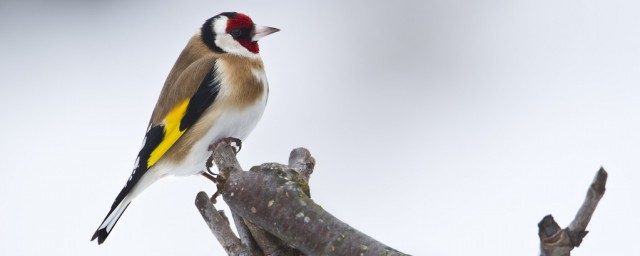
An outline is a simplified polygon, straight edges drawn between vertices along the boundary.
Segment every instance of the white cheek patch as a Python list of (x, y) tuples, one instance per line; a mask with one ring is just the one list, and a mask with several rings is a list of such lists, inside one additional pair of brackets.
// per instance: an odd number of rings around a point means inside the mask
[(231, 35), (227, 34), (216, 34), (215, 44), (226, 52), (242, 56), (256, 58), (260, 55), (251, 52), (234, 39)]
[(224, 16), (221, 16), (221, 17), (215, 20), (214, 23), (213, 30), (214, 34), (223, 35), (221, 34), (226, 34), (226, 28), (228, 21), (228, 17)]
[(230, 35), (226, 31), (227, 25), (229, 18), (225, 16), (220, 16), (222, 17), (216, 19), (213, 23), (213, 31), (216, 36), (214, 43), (219, 47), (226, 52), (252, 58), (257, 58), (259, 55), (251, 52), (244, 47), (238, 42)]

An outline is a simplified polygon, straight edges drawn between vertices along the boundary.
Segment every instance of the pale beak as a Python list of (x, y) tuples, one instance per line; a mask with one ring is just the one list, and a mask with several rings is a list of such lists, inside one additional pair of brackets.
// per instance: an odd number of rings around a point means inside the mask
[(266, 36), (273, 33), (280, 31), (279, 29), (271, 27), (255, 25), (252, 38), (250, 39), (254, 42), (257, 41)]

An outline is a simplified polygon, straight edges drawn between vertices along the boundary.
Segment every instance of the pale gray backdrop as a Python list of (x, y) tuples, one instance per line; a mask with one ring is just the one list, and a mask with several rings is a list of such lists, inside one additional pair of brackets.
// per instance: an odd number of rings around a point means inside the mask
[(203, 177), (169, 178), (158, 182), (133, 202), (103, 246), (88, 241), (130, 173), (151, 112), (165, 78), (185, 43), (206, 19), (223, 11), (243, 11), (257, 23), (277, 27), (283, 31), (263, 39), (260, 46), (271, 87), (268, 107), (260, 124), (243, 146), (239, 159), (245, 168), (268, 161), (285, 162), (292, 147), (307, 146), (319, 162), (311, 181), (313, 198), (326, 209), (362, 231), (402, 251), (416, 255), (534, 255), (538, 251), (537, 222), (551, 212), (563, 226), (569, 224), (595, 172), (602, 165), (611, 173), (607, 192), (588, 229), (592, 231), (574, 255), (640, 255), (637, 232), (640, 227), (640, 135), (640, 6), (634, 1), (256, 1), (3, 1), (0, 7), (0, 255), (219, 255), (223, 253), (192, 204), (197, 191), (213, 193), (215, 188)]

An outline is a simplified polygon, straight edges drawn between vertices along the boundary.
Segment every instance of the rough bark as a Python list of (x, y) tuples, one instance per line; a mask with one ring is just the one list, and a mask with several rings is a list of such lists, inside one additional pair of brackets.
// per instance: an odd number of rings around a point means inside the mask
[(588, 190), (585, 200), (579, 210), (574, 219), (569, 226), (563, 229), (557, 224), (551, 215), (546, 215), (538, 225), (539, 229), (539, 236), (541, 244), (540, 256), (569, 256), (571, 251), (582, 243), (583, 239), (587, 234), (586, 228), (600, 200), (606, 191), (605, 187), (608, 175), (604, 169), (600, 168)]
[(204, 193), (200, 192), (196, 199), (196, 204), (212, 232), (223, 246), (229, 255), (406, 255), (378, 241), (351, 227), (324, 210), (311, 199), (308, 183), (316, 161), (305, 148), (294, 149), (291, 153), (288, 165), (269, 163), (254, 167), (249, 171), (243, 171), (235, 157), (233, 149), (227, 142), (220, 142), (213, 150), (212, 159), (219, 168), (222, 182), (222, 198), (230, 208), (241, 238), (227, 231), (229, 227), (228, 220), (216, 216), (217, 212)]
[[(236, 158), (234, 149), (226, 142), (220, 142), (213, 150), (211, 161), (215, 162), (220, 172), (219, 181), (222, 198), (230, 208), (239, 234), (239, 238), (232, 232), (227, 218), (221, 212), (217, 211), (209, 198), (203, 191), (196, 196), (196, 205), (214, 235), (229, 255), (407, 255), (383, 244), (351, 227), (324, 210), (310, 198), (309, 180), (315, 165), (315, 160), (305, 148), (295, 149), (291, 152), (288, 165), (268, 163), (253, 167), (248, 171), (243, 171)], [(586, 228), (600, 200), (604, 194), (607, 177), (607, 173), (602, 167), (596, 175), (589, 189), (585, 200), (570, 225), (563, 229), (557, 224), (551, 215), (545, 216), (539, 224), (540, 256), (569, 256), (571, 251), (580, 245), (587, 233)]]

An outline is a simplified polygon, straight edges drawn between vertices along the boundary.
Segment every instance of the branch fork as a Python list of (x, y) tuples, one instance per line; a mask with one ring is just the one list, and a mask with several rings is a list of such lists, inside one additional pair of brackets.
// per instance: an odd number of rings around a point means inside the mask
[(276, 163), (268, 163), (253, 167), (248, 171), (243, 171), (237, 160), (233, 149), (228, 142), (223, 140), (214, 147), (212, 157), (220, 172), (221, 179), (224, 183), (221, 193), (223, 199), (230, 208), (239, 237), (232, 232), (228, 220), (211, 202), (205, 192), (200, 192), (196, 197), (196, 205), (203, 218), (228, 255), (406, 255), (387, 246), (351, 227), (327, 212), (310, 198), (310, 189), (308, 183), (315, 166), (315, 160), (307, 149), (301, 148), (294, 149), (290, 155), (288, 165)]

